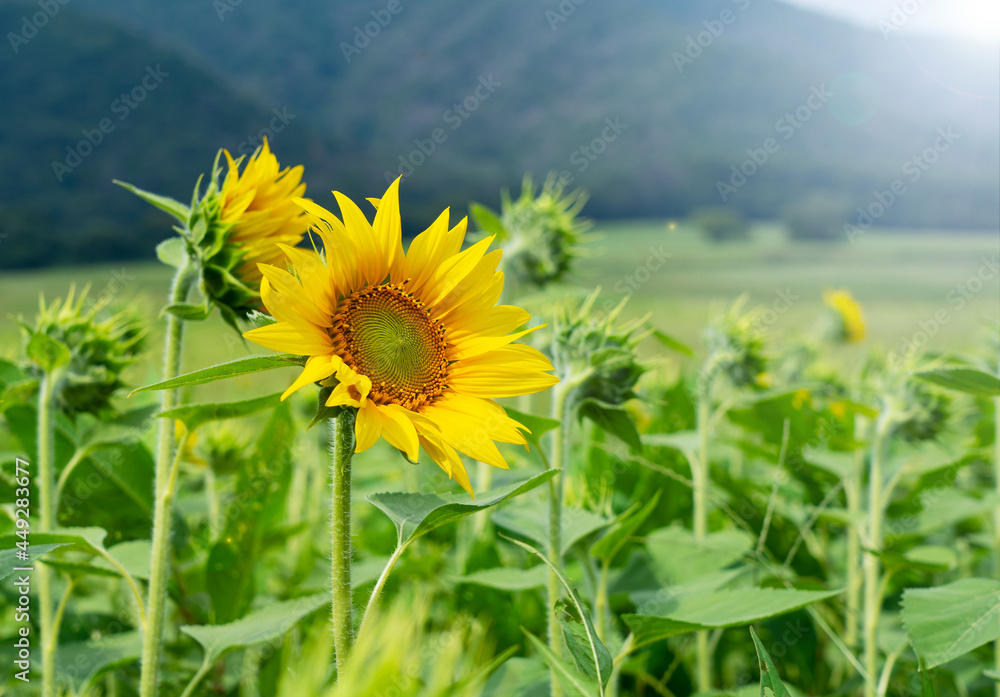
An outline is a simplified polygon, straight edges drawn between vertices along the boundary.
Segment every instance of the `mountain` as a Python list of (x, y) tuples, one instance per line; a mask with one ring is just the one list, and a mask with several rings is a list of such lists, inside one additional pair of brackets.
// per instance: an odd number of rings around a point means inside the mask
[[(501, 186), (517, 186), (524, 172), (560, 171), (593, 193), (586, 212), (595, 217), (680, 216), (699, 206), (729, 202), (753, 217), (774, 217), (786, 205), (820, 191), (841, 195), (864, 207), (899, 178), (907, 188), (877, 220), (883, 225), (986, 228), (1000, 226), (1000, 150), (997, 48), (866, 31), (771, 0), (710, 0), (696, 4), (647, 0), (559, 0), (456, 3), (439, 0), (392, 0), (282, 3), (277, 0), (183, 0), (155, 4), (133, 0), (78, 0), (58, 13), (18, 55), (0, 56), (0, 89), (18, 96), (17, 116), (5, 114), (0, 139), (4, 162), (30, 162), (32, 185), (5, 167), (18, 193), (0, 187), (0, 205), (47, 224), (61, 197), (88, 192), (87, 212), (65, 225), (99, 227), (115, 253), (138, 253), (146, 241), (117, 245), (122, 228), (142, 228), (152, 220), (105, 185), (113, 176), (183, 197), (218, 146), (235, 147), (279, 109), (296, 116), (274, 140), (281, 161), (304, 162), (311, 195), (330, 206), (333, 187), (357, 197), (377, 195), (397, 172), (408, 174), (401, 197), (415, 229), (449, 204), (461, 212), (470, 199), (495, 204)], [(57, 182), (49, 166), (80, 133), (108, 115), (110, 101), (156, 63), (174, 66), (172, 74), (127, 121), (64, 182)], [(35, 4), (0, 5), (0, 26), (14, 26)]]

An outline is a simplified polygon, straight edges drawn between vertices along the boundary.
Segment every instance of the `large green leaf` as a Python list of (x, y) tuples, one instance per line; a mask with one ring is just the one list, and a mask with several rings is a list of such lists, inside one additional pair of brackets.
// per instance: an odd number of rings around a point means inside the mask
[(913, 373), (915, 377), (949, 389), (974, 395), (995, 398), (1000, 396), (1000, 377), (975, 369), (966, 367), (947, 367)]
[(766, 697), (765, 689), (769, 688), (773, 697), (791, 697), (790, 693), (784, 685), (780, 678), (772, 660), (751, 625), (750, 630), (752, 639), (755, 645), (760, 666), (761, 679), (760, 680), (760, 697)]
[(159, 413), (159, 417), (180, 420), (190, 430), (194, 430), (205, 423), (213, 421), (238, 418), (277, 406), (280, 402), (281, 393), (276, 393), (269, 395), (235, 402), (223, 403), (207, 403), (186, 405)]
[(80, 642), (74, 642), (60, 645), (57, 658), (57, 672), (60, 677), (72, 682), (78, 690), (93, 684), (102, 676), (114, 669), (136, 661), (140, 658), (142, 646), (140, 631), (129, 631)]
[(582, 697), (595, 697), (600, 693), (597, 681), (581, 674), (576, 668), (557, 656), (547, 645), (528, 631), (524, 630), (526, 636), (560, 680), (563, 686), (571, 690)]
[(675, 597), (666, 592), (658, 603), (648, 603), (643, 614), (626, 614), (622, 618), (635, 635), (635, 646), (639, 647), (658, 640), (698, 630), (741, 626), (786, 613), (835, 596), (844, 591), (812, 591), (766, 588), (747, 588), (697, 593)]
[(273, 639), (282, 635), (304, 617), (330, 602), (329, 593), (321, 593), (313, 595), (275, 603), (228, 624), (214, 625), (186, 625), (179, 628), (194, 639), (204, 648), (206, 654), (205, 662), (211, 664), (230, 651), (256, 643)]
[(560, 616), (559, 621), (565, 645), (578, 670), (590, 679), (606, 684), (610, 677), (613, 665), (613, 659), (604, 644), (598, 640), (592, 644), (589, 632), (593, 630), (589, 623), (589, 618), (585, 616), (586, 623)]
[(34, 561), (38, 560), (54, 550), (69, 543), (61, 543), (39, 544), (33, 542), (29, 545), (26, 559), (19, 559), (18, 554), (21, 550), (14, 548), (7, 548), (0, 550), (0, 581), (15, 573), (14, 569), (17, 567), (26, 567), (32, 565)]
[[(549, 511), (548, 503), (533, 501), (520, 504), (514, 504), (494, 513), (492, 519), (496, 525), (535, 542), (546, 548), (548, 541)], [(566, 554), (574, 544), (610, 524), (611, 520), (588, 510), (566, 506), (562, 510), (560, 533), (561, 538), (562, 554)]]
[(204, 384), (219, 380), (278, 368), (300, 366), (305, 362), (302, 357), (286, 354), (277, 355), (256, 355), (217, 365), (182, 375), (172, 379), (138, 388), (130, 394), (135, 394), (142, 391), (171, 389), (184, 386)]
[(646, 547), (653, 562), (653, 569), (663, 585), (679, 585), (721, 570), (740, 560), (753, 547), (754, 541), (748, 534), (734, 530), (726, 530), (710, 533), (703, 541), (696, 540), (692, 532), (679, 526), (656, 529), (646, 537)]
[(397, 529), (399, 544), (404, 544), (446, 524), (496, 505), (503, 501), (529, 491), (546, 482), (557, 474), (560, 470), (547, 470), (528, 479), (519, 481), (482, 494), (478, 498), (471, 500), (464, 494), (379, 493), (368, 496), (367, 500), (385, 513), (393, 522)]
[(928, 669), (952, 660), (986, 643), (1000, 638), (1000, 581), (982, 578), (965, 578), (940, 587), (904, 590), (901, 613), (904, 626), (917, 653), (923, 657)]
[[(92, 554), (99, 554), (106, 551), (103, 544), (107, 534), (104, 529), (95, 527), (81, 528), (58, 528), (51, 532), (31, 532), (31, 545), (58, 544), (70, 546), (73, 551), (86, 552)], [(12, 532), (0, 536), (0, 549), (11, 548), (18, 539)]]

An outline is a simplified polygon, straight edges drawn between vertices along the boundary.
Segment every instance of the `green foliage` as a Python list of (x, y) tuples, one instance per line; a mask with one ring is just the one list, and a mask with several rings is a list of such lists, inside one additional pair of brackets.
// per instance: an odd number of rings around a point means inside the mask
[(1000, 638), (1000, 581), (981, 578), (965, 578), (939, 587), (926, 589), (908, 589), (904, 594), (902, 602), (902, 620), (913, 645), (928, 669), (946, 663), (986, 643)]
[(789, 229), (790, 235), (797, 239), (819, 241), (847, 241), (843, 228), (845, 221), (850, 220), (851, 200), (842, 194), (824, 191), (816, 191), (809, 193), (800, 199), (786, 205), (781, 212), (781, 217)]
[(749, 225), (740, 211), (730, 206), (719, 206), (699, 208), (692, 213), (690, 218), (691, 224), (698, 228), (713, 242), (724, 242), (740, 240), (746, 240), (749, 236)]

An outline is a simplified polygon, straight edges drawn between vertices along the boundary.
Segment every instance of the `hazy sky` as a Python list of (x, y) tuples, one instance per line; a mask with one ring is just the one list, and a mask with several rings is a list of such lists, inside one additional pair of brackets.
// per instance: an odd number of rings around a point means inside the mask
[(1000, 0), (783, 0), (788, 3), (816, 10), (850, 20), (869, 28), (878, 29), (881, 22), (883, 30), (888, 26), (897, 26), (902, 34), (932, 34), (989, 41), (993, 43), (1000, 42)]

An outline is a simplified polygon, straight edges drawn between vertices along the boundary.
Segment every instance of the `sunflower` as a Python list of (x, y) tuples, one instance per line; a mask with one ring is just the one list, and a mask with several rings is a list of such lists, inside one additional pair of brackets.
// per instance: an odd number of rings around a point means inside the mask
[(838, 314), (841, 321), (841, 336), (843, 340), (852, 343), (861, 341), (865, 335), (865, 325), (860, 307), (849, 291), (843, 290), (832, 291), (828, 290), (823, 293), (824, 303)]
[(306, 186), (301, 181), (304, 170), (302, 165), (282, 170), (265, 137), (264, 142), (248, 160), (241, 175), (239, 170), (240, 160), (234, 160), (229, 151), (223, 151), (228, 165), (228, 170), (220, 190), (219, 199), (221, 223), (231, 225), (226, 240), (239, 247), (242, 254), (237, 276), (245, 283), (257, 285), (261, 279), (258, 263), (279, 264), (284, 256), (276, 243), (294, 246), (300, 242), (311, 223), (295, 200), (304, 194)]
[(282, 397), (316, 381), (332, 387), (326, 406), (356, 407), (356, 452), (367, 450), (381, 437), (416, 462), (420, 448), (471, 495), (471, 484), (458, 452), (503, 469), (507, 466), (494, 441), (528, 446), (522, 432), (529, 429), (511, 418), (493, 399), (540, 392), (558, 382), (550, 362), (536, 348), (511, 343), (532, 330), (513, 331), (531, 319), (525, 309), (497, 304), (505, 278), (497, 269), (502, 251), (487, 251), (493, 238), (485, 239), (462, 251), (467, 219), (450, 228), (446, 209), (429, 228), (413, 240), (406, 255), (402, 250), (397, 178), (381, 200), (370, 199), (377, 209), (372, 224), (352, 200), (335, 191), (343, 220), (310, 201), (298, 199), (324, 244), (326, 256), (280, 243), (293, 272), (261, 262), (261, 300), (277, 322), (246, 332), (244, 337), (266, 348), (308, 357), (303, 371)]

